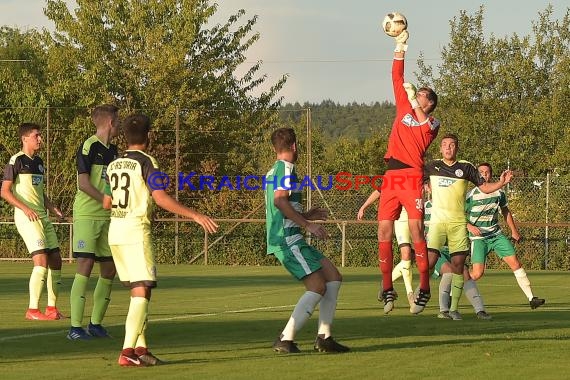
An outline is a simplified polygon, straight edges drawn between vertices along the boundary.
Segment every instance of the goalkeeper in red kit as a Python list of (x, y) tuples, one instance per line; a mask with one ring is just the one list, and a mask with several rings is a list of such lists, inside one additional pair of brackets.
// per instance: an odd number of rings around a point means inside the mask
[(440, 123), (429, 115), (437, 106), (437, 95), (431, 88), (423, 87), (417, 90), (413, 85), (404, 82), (404, 59), (407, 48), (408, 32), (405, 30), (395, 38), (396, 44), (392, 69), (392, 78), (397, 112), (389, 138), (387, 151), (384, 157), (387, 167), (383, 180), (378, 213), (379, 266), (383, 276), (381, 292), (378, 299), (384, 302), (384, 312), (390, 311), (397, 296), (393, 288), (392, 279), (393, 262), (392, 241), (395, 220), (399, 217), (402, 206), (406, 209), (409, 219), (409, 227), (420, 278), (419, 291), (414, 294), (414, 301), (409, 309), (411, 313), (416, 314), (421, 312), (430, 298), (429, 273), (426, 242), (423, 231), (423, 208), (422, 185), (424, 154), (437, 135)]

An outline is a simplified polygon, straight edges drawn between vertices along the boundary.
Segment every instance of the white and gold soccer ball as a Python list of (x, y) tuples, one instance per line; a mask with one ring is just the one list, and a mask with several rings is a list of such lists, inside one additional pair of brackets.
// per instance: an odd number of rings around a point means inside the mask
[(395, 37), (402, 33), (408, 26), (406, 17), (402, 14), (397, 12), (392, 12), (387, 14), (384, 18), (382, 22), (382, 27), (384, 31), (388, 36)]

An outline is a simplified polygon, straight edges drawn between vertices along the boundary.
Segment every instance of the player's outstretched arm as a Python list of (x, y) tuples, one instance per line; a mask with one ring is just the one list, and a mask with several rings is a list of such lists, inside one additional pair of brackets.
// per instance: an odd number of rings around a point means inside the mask
[(300, 214), (306, 219), (309, 220), (327, 220), (328, 218), (328, 210), (324, 208), (317, 207), (313, 207), (308, 211), (304, 213)]
[(207, 232), (212, 233), (216, 232), (219, 226), (209, 217), (183, 205), (170, 196), (163, 190), (154, 190), (152, 193), (152, 197), (158, 206), (168, 211), (188, 218), (201, 225)]
[(510, 182), (513, 176), (513, 174), (511, 170), (507, 170), (503, 171), (498, 182), (486, 182), (478, 186), (479, 189), (484, 193), (491, 193), (502, 188), (502, 187)]
[(407, 30), (403, 30), (398, 36), (394, 37), (396, 44), (395, 50), (394, 51), (395, 53), (394, 57), (396, 58), (403, 59), (408, 46), (407, 43), (408, 37), (409, 39), (409, 34)]
[(289, 202), (289, 191), (285, 190), (276, 190), (274, 193), (274, 204), (283, 214), (286, 218), (291, 220), (319, 238), (327, 238), (328, 234), (325, 228), (321, 225), (312, 223), (308, 220), (300, 213), (293, 208)]
[(365, 210), (380, 197), (380, 193), (378, 190), (374, 190), (360, 208), (357, 215), (357, 220), (361, 220), (363, 219)]

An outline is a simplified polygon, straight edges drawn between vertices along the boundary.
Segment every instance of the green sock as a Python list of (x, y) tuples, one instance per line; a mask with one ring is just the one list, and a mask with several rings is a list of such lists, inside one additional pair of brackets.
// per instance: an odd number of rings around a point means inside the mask
[(93, 309), (91, 317), (91, 323), (96, 324), (101, 324), (105, 314), (110, 301), (110, 296), (112, 285), (112, 280), (99, 277), (93, 296)]
[(56, 306), (57, 299), (59, 292), (59, 288), (61, 284), (61, 270), (49, 269), (47, 277), (47, 291), (48, 299), (47, 306), (54, 307)]
[(30, 297), (29, 302), (29, 309), (39, 309), (39, 300), (44, 286), (47, 268), (40, 266), (34, 266), (30, 277), (29, 284), (29, 293)]
[(452, 276), (451, 297), (451, 302), (450, 311), (457, 311), (458, 307), (459, 301), (463, 292), (464, 280), (463, 274), (455, 274), (455, 272)]
[(84, 313), (85, 303), (85, 293), (89, 278), (78, 273), (76, 273), (71, 290), (70, 296), (71, 316), (71, 327), (81, 327)]
[(148, 305), (149, 301), (143, 297), (131, 297), (131, 299), (125, 325), (125, 336), (123, 348), (135, 348), (135, 345), (143, 331), (148, 312)]

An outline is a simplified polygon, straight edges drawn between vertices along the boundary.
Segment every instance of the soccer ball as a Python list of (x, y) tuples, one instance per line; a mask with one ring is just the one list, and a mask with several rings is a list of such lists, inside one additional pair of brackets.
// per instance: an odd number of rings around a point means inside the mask
[(391, 12), (386, 15), (383, 20), (382, 25), (384, 31), (388, 36), (395, 37), (402, 33), (403, 31), (407, 29), (408, 24), (406, 19), (404, 15), (397, 12)]

